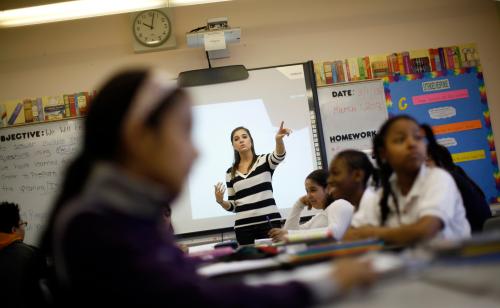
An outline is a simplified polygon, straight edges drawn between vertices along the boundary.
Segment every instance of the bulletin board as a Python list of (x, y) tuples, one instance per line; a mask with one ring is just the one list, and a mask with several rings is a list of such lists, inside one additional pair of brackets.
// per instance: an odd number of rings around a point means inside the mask
[(388, 118), (384, 93), (383, 81), (380, 79), (370, 80), (328, 85), (317, 88), (319, 106), (322, 122), (323, 136), (327, 158), (327, 162), (330, 163), (336, 154), (342, 150), (351, 149), (356, 149), (364, 152), (370, 155), (372, 148), (372, 140), (379, 128)]
[(500, 201), (500, 177), (485, 88), (482, 71), (476, 67), (429, 72), (422, 74), (414, 74), (389, 76), (384, 78), (384, 89), (389, 115), (407, 114), (417, 119), (417, 121), (431, 125), (439, 143), (447, 147), (452, 154), (454, 162), (464, 169), (469, 176), (481, 187), (491, 204)]

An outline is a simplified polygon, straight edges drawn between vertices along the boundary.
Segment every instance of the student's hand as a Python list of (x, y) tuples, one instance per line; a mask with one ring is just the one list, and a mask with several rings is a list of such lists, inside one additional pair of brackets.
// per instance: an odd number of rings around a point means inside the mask
[(273, 242), (277, 242), (284, 241), (286, 236), (288, 233), (288, 231), (284, 229), (276, 228), (272, 228), (268, 233), (268, 235), (271, 239), (272, 237)]
[(180, 243), (177, 244), (177, 245), (180, 250), (187, 254), (189, 251), (189, 249), (187, 245)]
[(309, 200), (305, 194), (304, 196), (302, 196), (299, 200), (300, 202), (306, 206), (307, 206), (307, 209), (310, 210), (312, 209), (312, 205), (310, 204)]
[(292, 130), (288, 128), (284, 128), (284, 121), (282, 121), (279, 129), (277, 133), (276, 134), (275, 139), (278, 140), (282, 140), (284, 136), (288, 136), (292, 131)]
[(377, 228), (369, 226), (365, 226), (356, 228), (350, 227), (345, 233), (343, 239), (343, 241), (353, 241), (365, 239), (370, 238), (377, 237)]
[(215, 186), (214, 184), (214, 190), (216, 202), (222, 205), (224, 200), (224, 194), (226, 190), (226, 188), (222, 182), (218, 182)]
[(342, 294), (346, 294), (351, 290), (356, 287), (364, 287), (368, 286), (373, 283), (376, 278), (376, 274), (373, 269), (370, 262), (364, 261), (358, 261), (354, 259), (340, 259), (334, 262), (335, 267), (332, 274), (334, 279), (339, 287), (339, 292)]

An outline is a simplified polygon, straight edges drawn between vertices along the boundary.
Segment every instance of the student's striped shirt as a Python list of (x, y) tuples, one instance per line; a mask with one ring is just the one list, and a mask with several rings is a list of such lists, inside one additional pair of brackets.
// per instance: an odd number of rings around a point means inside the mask
[(285, 157), (285, 153), (282, 155), (277, 155), (274, 150), (272, 153), (259, 155), (256, 161), (247, 174), (243, 174), (238, 171), (235, 172), (234, 178), (231, 178), (231, 167), (226, 171), (226, 182), (228, 193), (228, 199), (231, 206), (228, 210), (236, 213), (235, 228), (243, 227), (273, 221), (277, 221), (281, 220), (281, 216), (276, 205), (273, 195), (272, 178), (274, 171), (279, 163), (283, 161)]

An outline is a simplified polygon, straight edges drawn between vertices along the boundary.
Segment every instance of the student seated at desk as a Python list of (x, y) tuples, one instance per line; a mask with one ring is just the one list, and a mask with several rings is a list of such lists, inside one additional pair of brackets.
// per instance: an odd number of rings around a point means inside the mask
[(460, 193), (452, 177), (443, 169), (425, 166), (427, 150), (424, 132), (415, 119), (405, 115), (400, 115), (387, 120), (375, 137), (373, 150), (380, 172), (381, 187), (377, 192), (379, 197), (372, 199), (376, 202), (361, 202), (359, 209), (353, 218), (352, 227), (346, 233), (344, 240), (350, 240), (377, 237), (389, 244), (400, 245), (409, 245), (436, 237), (451, 239), (456, 239), (470, 236), (470, 226), (465, 217), (465, 211)]
[[(283, 229), (272, 229), (269, 235), (276, 241), (283, 241), (288, 234), (308, 233), (304, 230), (325, 230), (330, 229), (334, 238), (340, 240), (349, 226), (354, 212), (362, 199), (368, 199), (373, 198), (374, 193), (372, 189), (367, 187), (368, 179), (372, 176), (374, 168), (368, 158), (363, 152), (355, 150), (345, 150), (337, 154), (330, 165), (330, 171), (316, 170), (307, 176), (305, 183), (307, 195), (300, 198), (294, 206), (287, 220)], [(323, 210), (304, 224), (299, 224), (300, 215), (305, 206)]]
[(425, 124), (421, 126), (424, 130), (428, 141), (428, 158), (426, 162), (428, 166), (436, 166), (448, 171), (453, 178), (460, 192), (466, 212), (466, 217), (471, 227), (471, 232), (481, 232), (485, 221), (492, 216), (490, 207), (482, 190), (466, 173), (462, 168), (454, 163), (451, 154), (447, 148), (437, 143), (431, 127)]
[(94, 100), (86, 118), (82, 150), (67, 170), (62, 190), (53, 210), (43, 241), (43, 247), (53, 258), (57, 275), (54, 296), (56, 305), (68, 307), (89, 307), (97, 304), (108, 307), (245, 307), (303, 307), (329, 300), (334, 296), (373, 279), (373, 272), (369, 264), (355, 261), (340, 262), (317, 277), (291, 280), (277, 284), (251, 286), (242, 282), (226, 283), (209, 280), (198, 275), (195, 266), (176, 246), (172, 234), (166, 231), (161, 218), (163, 209), (179, 195), (197, 154), (191, 139), (192, 114), (190, 100), (185, 90), (181, 89), (162, 72), (151, 70), (134, 70), (120, 73), (106, 83)]
[(0, 202), (0, 303), (2, 307), (43, 307), (43, 295), (39, 286), (39, 281), (47, 275), (47, 265), (44, 258), (36, 247), (24, 243), (25, 231), (28, 222), (21, 220), (19, 205), (9, 202)]

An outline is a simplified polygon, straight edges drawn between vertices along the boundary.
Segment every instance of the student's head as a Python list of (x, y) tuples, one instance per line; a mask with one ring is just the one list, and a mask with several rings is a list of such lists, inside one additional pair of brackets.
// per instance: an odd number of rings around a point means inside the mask
[(379, 176), (383, 191), (380, 201), (381, 217), (382, 225), (384, 225), (390, 212), (388, 201), (391, 196), (396, 204), (396, 210), (399, 211), (399, 207), (395, 198), (389, 180), (393, 170), (400, 175), (416, 176), (421, 166), (425, 161), (427, 148), (424, 131), (414, 118), (406, 115), (400, 115), (388, 119), (382, 126), (373, 140), (373, 151), (379, 170)]
[(253, 159), (254, 163), (257, 157), (254, 147), (254, 142), (252, 136), (250, 132), (247, 128), (240, 126), (232, 130), (230, 137), (234, 152), (234, 161), (232, 171), (232, 177), (233, 177), (239, 165), (241, 159), (241, 155), (246, 152), (251, 152)]
[(325, 209), (330, 203), (330, 198), (328, 194), (327, 188), (327, 184), (328, 172), (322, 169), (319, 169), (312, 172), (306, 177), (305, 182), (305, 187), (309, 203), (313, 208), (318, 209)]
[(94, 166), (100, 162), (113, 163), (129, 173), (161, 185), (174, 197), (180, 192), (184, 181), (197, 154), (191, 140), (191, 110), (189, 96), (161, 71), (145, 69), (122, 71), (110, 79), (101, 89), (91, 104), (85, 122), (82, 151), (67, 169), (62, 190), (57, 201), (52, 217), (56, 216), (60, 206), (79, 194)]
[(115, 76), (104, 85), (91, 105), (85, 123), (82, 157), (90, 167), (100, 161), (116, 163), (132, 172), (161, 184), (171, 193), (175, 195), (181, 190), (182, 185), (197, 154), (191, 141), (191, 110), (189, 98), (185, 92), (177, 87), (174, 81), (169, 80), (163, 72), (152, 70), (135, 70), (123, 72)]
[(4, 233), (15, 234), (19, 236), (23, 240), (25, 236), (25, 227), (27, 223), (21, 220), (19, 207), (17, 204), (8, 202), (0, 202), (0, 232)]
[(415, 174), (425, 161), (427, 155), (426, 153), (427, 149), (425, 135), (419, 123), (412, 117), (405, 115), (400, 115), (391, 118), (384, 123), (377, 134), (374, 139), (374, 147), (373, 149), (375, 157), (379, 166), (387, 165), (397, 173), (408, 174)]
[(374, 170), (373, 166), (365, 153), (355, 150), (344, 150), (336, 155), (330, 165), (330, 172), (328, 180), (328, 183), (330, 187), (330, 193), (334, 199), (343, 199), (352, 201), (354, 196), (363, 192), (366, 188), (368, 180), (373, 174)]

